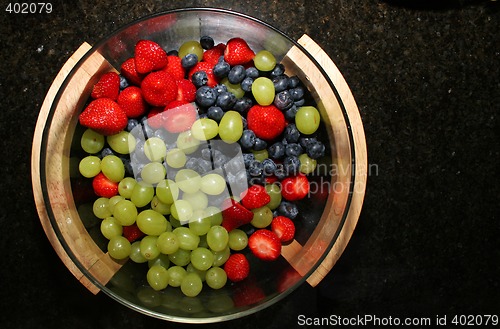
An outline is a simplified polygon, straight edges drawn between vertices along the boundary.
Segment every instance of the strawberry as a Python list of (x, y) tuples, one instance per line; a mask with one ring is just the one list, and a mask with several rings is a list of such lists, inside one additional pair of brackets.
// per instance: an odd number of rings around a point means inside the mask
[(280, 240), (277, 235), (273, 232), (267, 229), (258, 229), (249, 237), (248, 241), (248, 245), (252, 253), (258, 258), (265, 261), (274, 261), (280, 256), (281, 250), (282, 245)]
[(228, 232), (242, 225), (247, 224), (251, 222), (253, 218), (253, 213), (238, 202), (233, 199), (229, 198), (222, 203), (222, 214), (223, 220), (221, 224)]
[(191, 80), (192, 76), (195, 72), (201, 71), (205, 71), (207, 75), (208, 79), (207, 85), (212, 88), (216, 86), (218, 83), (218, 81), (216, 77), (213, 73), (213, 68), (214, 64), (207, 62), (202, 62), (204, 61), (200, 62), (199, 62), (189, 71), (188, 76), (189, 80)]
[(248, 209), (253, 209), (262, 207), (269, 203), (271, 199), (265, 188), (261, 185), (256, 184), (249, 187), (246, 191), (242, 193), (241, 198), (241, 202), (244, 207)]
[(137, 72), (135, 62), (135, 58), (132, 57), (123, 62), (120, 68), (120, 71), (121, 75), (127, 79), (129, 83), (135, 85), (140, 86), (141, 83), (145, 76), (145, 74), (141, 74)]
[(128, 118), (136, 118), (143, 115), (146, 111), (147, 107), (147, 104), (143, 98), (141, 89), (136, 86), (129, 86), (120, 92), (117, 102), (120, 106), (125, 112)]
[(302, 174), (298, 174), (300, 175), (285, 178), (282, 182), (282, 186), (281, 193), (284, 198), (289, 201), (294, 201), (302, 199), (307, 196), (310, 190), (309, 182), (306, 176)]
[(169, 55), (168, 57), (167, 55), (168, 61), (168, 63), (164, 70), (173, 76), (176, 81), (181, 80), (185, 78), (185, 71), (181, 64), (181, 60), (182, 59), (177, 56), (173, 55)]
[(192, 82), (191, 80), (183, 79), (181, 80), (177, 80), (178, 94), (176, 99), (179, 101), (182, 101), (187, 103), (194, 102), (196, 98), (196, 92), (197, 90), (195, 86)]
[(134, 51), (135, 63), (137, 72), (142, 74), (163, 69), (167, 65), (168, 61), (167, 53), (163, 50), (159, 44), (153, 41), (149, 40), (140, 40), (136, 43)]
[(136, 223), (133, 224), (129, 226), (123, 226), (123, 231), (122, 235), (131, 243), (145, 236), (145, 233), (140, 230)]
[(118, 183), (114, 182), (110, 180), (101, 172), (93, 178), (92, 182), (92, 186), (96, 195), (103, 197), (110, 198), (118, 194)]
[(226, 47), (224, 53), (224, 58), (226, 62), (232, 66), (246, 63), (252, 60), (255, 56), (255, 54), (244, 39), (240, 38), (232, 38), (227, 42)]
[(294, 238), (295, 232), (295, 225), (292, 220), (287, 217), (283, 216), (278, 216), (272, 219), (271, 225), (271, 229), (278, 237), (283, 244), (290, 241)]
[(91, 94), (91, 97), (95, 99), (100, 98), (109, 98), (113, 100), (116, 100), (118, 96), (120, 87), (120, 79), (119, 75), (115, 72), (107, 72), (100, 77), (98, 81), (93, 87)]
[(217, 64), (218, 61), (221, 56), (224, 56), (224, 52), (226, 47), (224, 44), (221, 43), (207, 50), (203, 53), (203, 61), (206, 62), (210, 63), (213, 65)]
[(81, 125), (94, 130), (106, 136), (115, 134), (121, 131), (127, 126), (128, 120), (126, 114), (120, 106), (113, 100), (106, 98), (99, 98), (90, 102), (90, 103), (79, 116), (79, 121)]
[(264, 106), (258, 105), (253, 105), (250, 109), (247, 115), (248, 128), (254, 132), (256, 136), (262, 139), (267, 140), (271, 140), (279, 136), (283, 131), (286, 125), (285, 118), (282, 112), (277, 108), (273, 105)]
[(158, 129), (162, 127), (164, 122), (164, 118), (163, 115), (164, 109), (161, 107), (154, 107), (148, 112), (147, 117), (147, 122), (150, 127), (154, 129)]
[(157, 71), (149, 74), (144, 78), (141, 84), (141, 88), (143, 96), (147, 103), (153, 106), (165, 106), (172, 100), (176, 99), (178, 92), (178, 88), (175, 79), (168, 73), (164, 71)]
[(245, 255), (240, 253), (235, 253), (230, 255), (228, 259), (224, 264), (224, 271), (226, 272), (227, 278), (233, 282), (243, 281), (249, 275), (250, 269), (250, 265)]
[(162, 114), (163, 118), (163, 127), (168, 131), (174, 133), (179, 133), (190, 129), (192, 125), (196, 120), (198, 116), (196, 108), (192, 103), (188, 103), (174, 108), (168, 109)]

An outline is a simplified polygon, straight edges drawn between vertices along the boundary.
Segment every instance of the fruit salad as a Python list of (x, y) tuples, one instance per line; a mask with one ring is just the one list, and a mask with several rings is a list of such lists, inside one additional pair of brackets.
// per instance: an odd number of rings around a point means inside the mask
[[(204, 36), (198, 40), (187, 41), (175, 50), (165, 49), (153, 40), (140, 40), (136, 43), (133, 56), (122, 63), (118, 70), (102, 73), (93, 87), (88, 101), (79, 117), (79, 126), (82, 130), (80, 144), (84, 154), (78, 164), (79, 176), (91, 186), (92, 214), (100, 220), (99, 231), (107, 242), (106, 250), (113, 259), (145, 264), (145, 277), (152, 289), (160, 291), (168, 287), (178, 287), (186, 297), (197, 296), (204, 289), (220, 289), (226, 285), (246, 280), (253, 271), (249, 257), (262, 262), (263, 266), (280, 258), (282, 246), (296, 239), (296, 226), (301, 217), (297, 203), (310, 197), (311, 178), (319, 161), (328, 151), (318, 134), (321, 124), (320, 113), (299, 78), (285, 74), (285, 67), (267, 50), (254, 51), (243, 39), (236, 37), (217, 45), (211, 36)], [(74, 196), (78, 197), (78, 186), (73, 186)]]

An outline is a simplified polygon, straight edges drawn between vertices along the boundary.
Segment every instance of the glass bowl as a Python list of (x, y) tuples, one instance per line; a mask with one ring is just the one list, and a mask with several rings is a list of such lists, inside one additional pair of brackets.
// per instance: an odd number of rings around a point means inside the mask
[[(32, 177), (35, 200), (42, 225), (57, 254), (77, 279), (93, 293), (103, 292), (115, 300), (135, 310), (150, 316), (175, 322), (204, 323), (224, 321), (244, 316), (261, 310), (281, 300), (306, 281), (315, 287), (333, 266), (344, 250), (352, 234), (360, 212), (365, 189), (367, 161), (363, 128), (357, 107), (345, 80), (326, 53), (306, 34), (296, 42), (269, 24), (243, 14), (215, 8), (189, 8), (160, 13), (136, 21), (118, 30), (92, 47), (85, 42), (65, 64), (49, 90), (41, 110), (35, 131), (32, 156)], [(125, 260), (116, 261), (106, 253), (106, 243), (99, 230), (99, 221), (89, 214), (88, 186), (78, 178), (78, 162), (81, 157), (79, 142), (81, 133), (77, 118), (88, 100), (93, 85), (104, 72), (120, 68), (120, 64), (134, 54), (134, 46), (139, 39), (149, 39), (158, 43), (165, 49), (177, 49), (185, 41), (198, 40), (205, 35), (213, 37), (216, 43), (224, 43), (235, 36), (245, 39), (255, 52), (265, 49), (273, 53), (278, 61), (284, 64), (288, 75), (297, 75), (308, 90), (322, 117), (322, 123), (318, 135), (327, 146), (326, 155), (318, 161), (317, 170), (311, 176), (311, 190), (307, 198), (300, 201), (295, 240), (283, 246), (280, 258), (273, 263), (264, 263), (249, 256), (252, 274), (244, 281), (226, 284), (224, 288), (215, 290), (206, 287), (197, 297), (184, 297), (176, 287), (155, 292), (146, 282), (147, 265)], [(243, 297), (253, 295), (252, 299)]]

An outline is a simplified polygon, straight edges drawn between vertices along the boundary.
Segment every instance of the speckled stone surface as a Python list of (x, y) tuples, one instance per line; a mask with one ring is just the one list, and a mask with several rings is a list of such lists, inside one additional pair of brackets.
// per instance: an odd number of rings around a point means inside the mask
[(77, 282), (55, 254), (40, 225), (32, 196), (30, 176), (30, 151), (35, 123), (45, 94), (60, 68), (83, 41), (93, 44), (127, 22), (155, 12), (181, 7), (210, 6), (232, 9), (260, 18), (297, 39), (305, 32), (322, 46), (340, 69), (351, 88), (363, 118), (368, 146), (370, 173), (364, 207), (355, 234), (339, 262), (318, 287), (313, 289), (305, 285), (276, 305), (246, 318), (208, 327), (255, 328), (294, 328), (300, 326), (299, 314), (309, 318), (335, 316), (348, 317), (369, 314), (380, 317), (420, 316), (435, 319), (437, 315), (475, 314), (500, 314), (500, 250), (496, 245), (500, 234), (498, 170), (499, 156), (500, 50), (498, 1), (448, 1), (437, 7), (434, 2), (341, 0), (311, 1), (173, 1), (78, 1), (71, 4), (54, 0), (51, 14), (16, 14), (6, 12), (2, 3), (0, 31), (0, 126), (1, 159), (0, 246), (2, 251), (0, 277), (0, 303), (2, 328), (155, 328), (185, 327), (144, 316), (121, 305), (103, 294), (93, 296)]

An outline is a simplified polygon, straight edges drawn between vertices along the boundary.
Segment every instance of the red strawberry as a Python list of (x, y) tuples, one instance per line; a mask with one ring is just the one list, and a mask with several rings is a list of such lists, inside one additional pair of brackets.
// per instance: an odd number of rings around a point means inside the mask
[(138, 73), (149, 73), (149, 72), (163, 69), (168, 63), (168, 58), (167, 53), (163, 50), (159, 44), (153, 41), (149, 40), (141, 40), (136, 43), (135, 49), (135, 63), (136, 69)]
[(247, 115), (248, 128), (254, 131), (255, 135), (260, 138), (266, 140), (271, 140), (279, 136), (283, 131), (285, 127), (285, 118), (282, 112), (277, 108), (273, 105), (264, 106), (258, 105), (253, 105), (250, 109)]
[(192, 75), (196, 72), (201, 71), (205, 71), (206, 75), (207, 73), (208, 80), (207, 84), (208, 86), (213, 88), (214, 87), (218, 84), (218, 80), (217, 79), (213, 73), (213, 68), (214, 64), (207, 62), (198, 62), (189, 72), (188, 77), (190, 81), (192, 77)]
[(278, 237), (283, 244), (290, 241), (294, 238), (295, 234), (295, 225), (292, 220), (287, 217), (283, 216), (277, 216), (272, 220), (271, 225), (271, 229)]
[(101, 172), (93, 178), (92, 185), (94, 191), (98, 196), (103, 197), (110, 198), (118, 194), (118, 183), (110, 180)]
[(189, 103), (181, 100), (174, 100), (167, 104), (167, 105), (164, 109), (165, 111), (171, 109), (176, 108), (187, 104)]
[(163, 115), (164, 109), (161, 107), (154, 107), (148, 112), (147, 117), (147, 122), (150, 127), (154, 129), (158, 129), (162, 127), (163, 127), (164, 120)]
[(176, 99), (187, 103), (194, 102), (196, 98), (196, 92), (197, 90), (195, 86), (192, 82), (191, 80), (183, 79), (177, 81), (178, 93), (177, 97)]
[(302, 174), (298, 174), (300, 175), (285, 178), (282, 182), (282, 186), (281, 193), (284, 198), (289, 201), (294, 201), (302, 199), (308, 195), (310, 189), (309, 182), (306, 176)]
[(120, 92), (117, 102), (125, 112), (128, 118), (136, 118), (143, 115), (147, 108), (147, 104), (143, 98), (141, 89), (136, 86), (129, 86)]
[(195, 107), (192, 103), (188, 103), (171, 109), (168, 109), (162, 113), (163, 119), (163, 125), (166, 130), (173, 133), (179, 133), (187, 130), (191, 128), (192, 124), (196, 121), (197, 117), (197, 111)]
[(242, 225), (247, 224), (251, 222), (253, 218), (253, 213), (238, 202), (233, 199), (229, 198), (222, 203), (222, 214), (223, 220), (221, 225), (225, 228), (228, 232)]
[(168, 58), (168, 63), (164, 70), (173, 76), (175, 80), (181, 80), (185, 78), (185, 71), (181, 64), (181, 58), (177, 57), (179, 56), (169, 55)]
[(136, 223), (133, 224), (129, 226), (123, 226), (123, 231), (122, 235), (131, 243), (145, 236), (145, 233), (140, 230)]
[(241, 198), (241, 202), (244, 207), (248, 209), (253, 209), (262, 207), (269, 203), (271, 199), (265, 188), (260, 185), (256, 184), (249, 187), (246, 191), (242, 193)]
[(273, 232), (267, 229), (259, 229), (250, 236), (248, 240), (248, 245), (252, 253), (258, 258), (265, 261), (274, 261), (280, 256), (281, 250), (282, 245), (280, 240), (277, 235)]
[(119, 75), (115, 72), (107, 72), (100, 77), (98, 81), (93, 87), (91, 94), (91, 97), (95, 99), (100, 98), (109, 98), (113, 100), (117, 99), (119, 93), (120, 83), (120, 79)]
[(249, 274), (250, 270), (250, 265), (245, 255), (240, 253), (231, 254), (227, 261), (224, 264), (224, 270), (229, 280), (236, 282), (244, 280)]
[(226, 47), (224, 44), (221, 43), (217, 45), (208, 50), (206, 50), (203, 54), (203, 61), (210, 63), (214, 65), (216, 64), (221, 56), (224, 56), (224, 52)]
[(127, 79), (130, 84), (134, 84), (135, 85), (140, 86), (141, 83), (145, 76), (145, 74), (141, 74), (137, 72), (135, 63), (135, 59), (132, 57), (123, 62), (120, 68), (120, 73)]
[(255, 56), (255, 54), (251, 48), (250, 48), (245, 40), (241, 38), (232, 38), (227, 42), (226, 47), (224, 53), (224, 60), (232, 66), (246, 63), (252, 60)]
[(175, 79), (168, 73), (164, 71), (157, 71), (149, 74), (144, 78), (141, 84), (141, 88), (143, 96), (147, 103), (153, 106), (160, 106), (164, 107), (172, 100), (176, 99), (178, 92), (178, 88)]
[(127, 126), (128, 120), (126, 114), (120, 106), (113, 100), (106, 98), (98, 98), (90, 103), (79, 116), (79, 121), (81, 125), (94, 130), (106, 136), (115, 134), (123, 130)]

